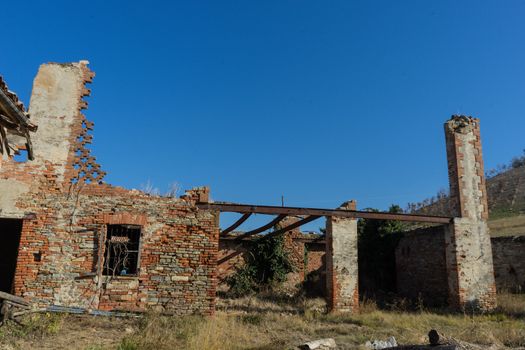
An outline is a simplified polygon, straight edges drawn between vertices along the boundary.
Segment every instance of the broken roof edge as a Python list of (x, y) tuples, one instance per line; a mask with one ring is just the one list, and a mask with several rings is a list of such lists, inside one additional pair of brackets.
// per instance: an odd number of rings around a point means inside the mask
[[(11, 149), (15, 154), (19, 154), (19, 150), (25, 149), (28, 153), (28, 160), (34, 160), (31, 138), (30, 133), (37, 131), (37, 126), (29, 121), (29, 114), (23, 104), (15, 93), (11, 91), (2, 76), (0, 76), (0, 141), (2, 145), (0, 148), (0, 153), (5, 153), (11, 157)], [(13, 140), (9, 140), (8, 135), (14, 135), (19, 136), (25, 139), (25, 145), (16, 144), (16, 145), (11, 144)]]
[(36, 131), (37, 126), (31, 123), (29, 119), (29, 114), (27, 110), (24, 105), (13, 91), (9, 90), (8, 86), (2, 76), (0, 76), (0, 102), (3, 108), (6, 112), (8, 114), (7, 117), (16, 118), (20, 124), (24, 125), (31, 131)]

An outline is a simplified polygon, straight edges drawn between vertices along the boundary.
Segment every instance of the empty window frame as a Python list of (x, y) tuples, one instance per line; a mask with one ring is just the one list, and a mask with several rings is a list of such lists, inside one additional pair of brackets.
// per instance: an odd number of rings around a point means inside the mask
[(105, 250), (104, 269), (103, 274), (109, 276), (130, 276), (138, 275), (141, 230), (141, 226), (133, 225), (107, 225), (107, 232), (105, 246)]

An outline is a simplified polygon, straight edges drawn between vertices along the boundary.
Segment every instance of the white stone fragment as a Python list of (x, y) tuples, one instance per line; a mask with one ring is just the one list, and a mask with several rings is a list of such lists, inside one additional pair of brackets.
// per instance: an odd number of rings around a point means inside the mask
[(398, 345), (396, 340), (395, 337), (391, 336), (385, 341), (379, 340), (367, 341), (365, 345), (366, 347), (371, 349), (378, 350), (395, 347), (399, 346)]
[(324, 338), (326, 339), (321, 339), (313, 341), (308, 342), (304, 344), (299, 347), (301, 349), (307, 350), (322, 349), (329, 349), (336, 348), (337, 346), (335, 340), (332, 338)]

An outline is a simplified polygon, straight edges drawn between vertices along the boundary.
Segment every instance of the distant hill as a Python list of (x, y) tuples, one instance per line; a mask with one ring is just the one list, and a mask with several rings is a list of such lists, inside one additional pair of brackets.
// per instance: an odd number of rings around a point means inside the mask
[[(510, 169), (486, 180), (487, 187), (489, 210), (491, 219), (496, 219), (507, 216), (511, 216), (525, 214), (525, 165), (519, 167)], [(418, 213), (432, 215), (451, 215), (449, 207), (449, 197), (444, 197), (427, 206), (421, 208), (416, 211)]]
[[(490, 217), (489, 222), (493, 235), (510, 234), (525, 234), (525, 166), (520, 166), (515, 168), (511, 168), (486, 180), (487, 188), (489, 209)], [(440, 215), (451, 216), (448, 197), (443, 197), (432, 203), (417, 210), (416, 213), (431, 215)]]

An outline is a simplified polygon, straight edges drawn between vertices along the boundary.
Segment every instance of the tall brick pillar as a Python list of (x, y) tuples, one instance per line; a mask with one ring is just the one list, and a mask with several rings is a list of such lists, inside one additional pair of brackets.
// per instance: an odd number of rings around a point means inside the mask
[[(330, 311), (348, 312), (357, 312), (359, 305), (358, 281), (357, 220), (353, 219), (336, 217), (328, 217), (326, 228), (326, 264), (327, 296), (328, 306)], [(351, 201), (343, 204), (339, 209), (350, 210), (356, 210), (356, 201)]]
[(445, 123), (445, 128), (450, 188), (450, 208), (455, 218), (445, 231), (447, 268), (449, 289), (449, 305), (461, 310), (486, 311), (494, 309), (496, 305), (496, 294), (491, 245), (487, 222), (488, 216), (488, 209), (480, 134), (479, 119), (463, 116), (452, 116), (450, 120)]

